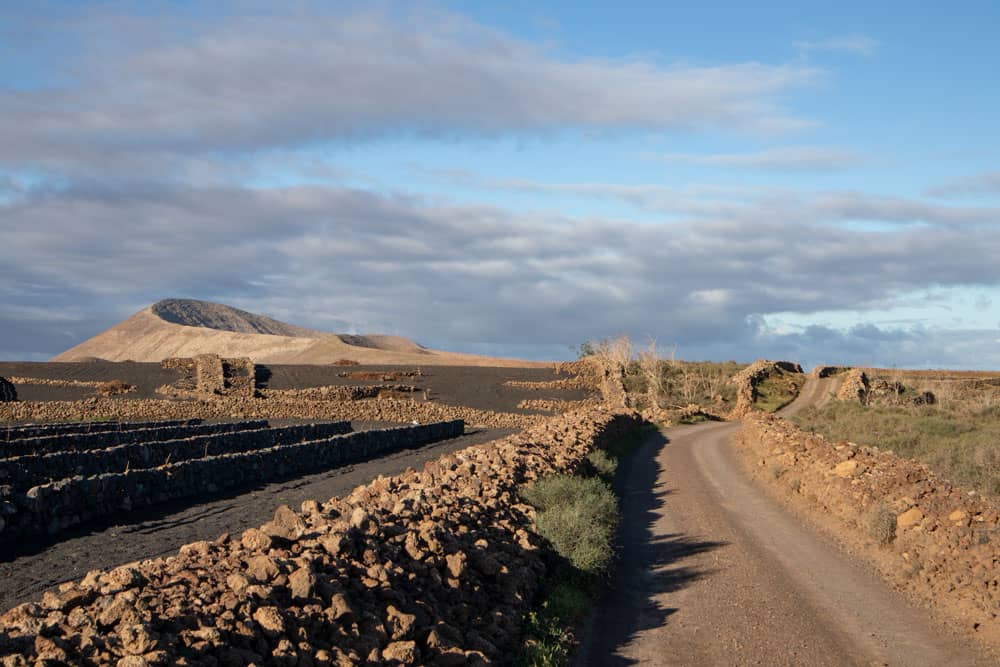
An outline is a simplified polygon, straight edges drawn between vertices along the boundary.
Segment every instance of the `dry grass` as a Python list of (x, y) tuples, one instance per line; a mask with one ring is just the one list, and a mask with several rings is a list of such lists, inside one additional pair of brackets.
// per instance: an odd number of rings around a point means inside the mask
[(977, 408), (967, 403), (946, 400), (932, 406), (905, 404), (863, 406), (853, 402), (833, 401), (822, 408), (805, 410), (792, 418), (803, 428), (820, 433), (832, 440), (847, 440), (891, 450), (900, 455), (922, 461), (952, 482), (993, 494), (1000, 494), (1000, 407)]

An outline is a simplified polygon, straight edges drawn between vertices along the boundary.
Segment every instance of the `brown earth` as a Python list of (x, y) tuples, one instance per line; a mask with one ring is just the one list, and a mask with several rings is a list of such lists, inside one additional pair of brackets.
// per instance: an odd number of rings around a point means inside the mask
[[(740, 425), (731, 423), (674, 427), (650, 437), (624, 465), (616, 481), (622, 495), (621, 559), (607, 594), (589, 623), (576, 665), (983, 665), (995, 663), (884, 582), (871, 568), (840, 548), (838, 543), (803, 525), (800, 519), (751, 480), (731, 442)], [(803, 401), (827, 400), (831, 386), (814, 385), (812, 378), (803, 391)]]
[(541, 367), (552, 365), (539, 362), (495, 358), (427, 349), (410, 340), (398, 336), (333, 334), (306, 329), (220, 304), (191, 300), (171, 299), (151, 305), (111, 328), (54, 357), (53, 361), (61, 362), (100, 359), (112, 361), (136, 361), (155, 362), (171, 357), (192, 357), (202, 354), (215, 354), (225, 357), (248, 357), (259, 363), (320, 364), (349, 361), (372, 364), (394, 364)]

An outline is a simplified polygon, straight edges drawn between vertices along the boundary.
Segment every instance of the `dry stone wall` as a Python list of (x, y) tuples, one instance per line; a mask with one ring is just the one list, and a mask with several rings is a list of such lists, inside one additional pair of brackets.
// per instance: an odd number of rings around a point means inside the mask
[(872, 447), (849, 442), (830, 442), (818, 435), (806, 433), (779, 417), (756, 414), (743, 422), (742, 446), (758, 475), (796, 508), (835, 525), (835, 532), (874, 562), (884, 577), (921, 601), (950, 616), (968, 634), (1000, 650), (1000, 500), (960, 488), (938, 477), (927, 466)]
[(0, 377), (0, 403), (17, 401), (17, 392), (13, 383), (2, 377)]
[(27, 438), (0, 445), (0, 454), (8, 458), (76, 450), (83, 451), (108, 448), (113, 446), (134, 443), (152, 442), (204, 435), (214, 435), (266, 428), (268, 424), (266, 420), (256, 420), (230, 423), (161, 426), (154, 422), (147, 428), (120, 430), (110, 430), (105, 432), (68, 434)]
[(733, 419), (740, 419), (753, 411), (755, 402), (757, 398), (757, 385), (776, 371), (799, 373), (803, 372), (799, 364), (783, 361), (778, 361), (759, 359), (734, 375), (730, 382), (736, 386), (736, 403), (728, 418)]
[(8, 442), (36, 437), (85, 433), (99, 433), (156, 427), (192, 426), (202, 423), (199, 419), (145, 422), (127, 422), (107, 421), (40, 424), (29, 424), (17, 426), (0, 426), (0, 442)]
[(182, 396), (188, 394), (207, 396), (218, 395), (248, 397), (253, 397), (256, 389), (256, 367), (250, 358), (222, 358), (214, 354), (204, 354), (189, 358), (166, 358), (161, 363), (161, 367), (178, 371), (182, 376), (173, 384), (159, 389), (160, 393)]
[(146, 441), (94, 450), (63, 451), (41, 455), (23, 456), (0, 461), (0, 484), (10, 485), (13, 492), (26, 491), (33, 486), (76, 475), (93, 476), (104, 473), (151, 468), (187, 460), (230, 453), (246, 452), (270, 447), (326, 438), (351, 432), (351, 424), (347, 421), (272, 428), (267, 428), (267, 422), (243, 422), (239, 427), (180, 439)]
[(0, 652), (12, 665), (33, 664), (38, 660), (56, 660), (79, 665), (348, 665), (368, 662), (392, 665), (470, 665), (509, 662), (520, 637), (522, 614), (528, 609), (545, 568), (543, 542), (533, 530), (533, 509), (520, 501), (519, 486), (547, 474), (577, 470), (590, 450), (621, 436), (637, 425), (636, 416), (592, 409), (552, 418), (516, 436), (442, 457), (423, 468), (361, 486), (347, 497), (303, 504), (300, 512), (281, 506), (270, 523), (237, 536), (186, 545), (175, 555), (89, 575), (47, 594), (38, 602), (19, 606), (0, 617)]
[(91, 519), (140, 507), (280, 478), (323, 470), (443, 439), (462, 436), (465, 424), (459, 420), (432, 424), (367, 431), (237, 453), (228, 453), (173, 463), (152, 468), (104, 474), (88, 477), (77, 476), (33, 487), (26, 494), (16, 494), (4, 498), (4, 525), (0, 527), (0, 539), (5, 540), (33, 534), (55, 534), (69, 527)]
[(419, 390), (414, 385), (396, 384), (383, 384), (379, 385), (332, 385), (299, 389), (271, 390), (261, 390), (260, 394), (262, 398), (295, 399), (318, 401), (347, 401), (377, 398), (384, 392), (415, 393)]
[(852, 368), (847, 373), (843, 382), (838, 390), (837, 397), (839, 400), (866, 403), (869, 391), (869, 379), (866, 373), (861, 368)]
[(304, 419), (314, 421), (350, 420), (404, 423), (415, 421), (422, 423), (455, 419), (461, 419), (470, 425), (492, 428), (525, 428), (546, 417), (537, 415), (506, 413), (421, 401), (379, 398), (362, 401), (321, 401), (218, 397), (195, 400), (169, 400), (111, 399), (94, 397), (83, 401), (57, 401), (0, 403), (0, 422), (27, 422), (105, 419), (121, 420), (230, 419), (260, 418), (281, 419)]

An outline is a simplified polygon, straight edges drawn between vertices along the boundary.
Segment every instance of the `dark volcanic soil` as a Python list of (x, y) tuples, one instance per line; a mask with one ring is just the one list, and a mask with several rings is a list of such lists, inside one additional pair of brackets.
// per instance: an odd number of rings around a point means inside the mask
[[(584, 399), (587, 393), (579, 390), (546, 389), (541, 391), (504, 386), (506, 380), (543, 381), (562, 379), (550, 368), (506, 368), (439, 366), (424, 366), (420, 368), (422, 375), (391, 380), (391, 384), (406, 384), (429, 390), (431, 400), (442, 403), (503, 412), (534, 412), (517, 409), (520, 400), (535, 398), (574, 400)], [(155, 391), (157, 387), (175, 382), (178, 377), (177, 371), (162, 369), (158, 363), (114, 362), (99, 361), (95, 362), (0, 362), (0, 377), (15, 376), (59, 380), (106, 381), (116, 379), (135, 386), (136, 390), (120, 396), (124, 398), (166, 398)], [(328, 385), (365, 385), (380, 384), (381, 380), (369, 380), (339, 376), (340, 373), (369, 372), (387, 373), (416, 371), (416, 367), (403, 366), (264, 365), (258, 367), (259, 386), (272, 389), (297, 389)], [(86, 387), (58, 387), (45, 385), (17, 384), (19, 399), (29, 401), (80, 400), (96, 395), (94, 390)]]
[[(552, 389), (535, 390), (504, 386), (506, 380), (529, 381), (550, 381), (569, 377), (557, 375), (551, 368), (509, 368), (442, 366), (422, 366), (420, 376), (403, 377), (389, 382), (396, 384), (406, 384), (429, 390), (432, 400), (442, 403), (503, 412), (526, 412), (515, 407), (521, 400), (535, 398), (578, 400), (586, 397), (585, 391)], [(264, 386), (271, 389), (290, 389), (332, 385), (355, 385), (380, 384), (380, 380), (367, 380), (338, 376), (342, 373), (369, 372), (413, 372), (417, 367), (400, 366), (266, 365), (264, 375), (271, 373)]]
[(283, 503), (297, 509), (305, 499), (314, 499), (322, 502), (334, 496), (346, 495), (355, 487), (379, 476), (403, 473), (408, 467), (419, 468), (426, 462), (447, 453), (500, 438), (512, 433), (505, 430), (479, 430), (458, 438), (321, 473), (264, 485), (234, 493), (175, 502), (137, 511), (112, 521), (81, 526), (61, 534), (56, 541), (18, 543), (0, 548), (0, 611), (39, 597), (43, 591), (64, 581), (82, 578), (89, 570), (110, 568), (126, 563), (169, 554), (187, 542), (216, 538), (225, 531), (237, 536), (245, 529), (258, 526), (271, 519), (276, 508)]

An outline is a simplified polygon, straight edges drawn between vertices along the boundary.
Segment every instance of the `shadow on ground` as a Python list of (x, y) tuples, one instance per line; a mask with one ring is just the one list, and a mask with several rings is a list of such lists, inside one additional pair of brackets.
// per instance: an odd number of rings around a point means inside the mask
[(621, 550), (614, 575), (589, 624), (586, 635), (574, 662), (577, 667), (588, 665), (617, 666), (636, 664), (636, 661), (616, 655), (619, 649), (627, 645), (642, 631), (667, 625), (669, 617), (678, 609), (663, 605), (655, 600), (659, 595), (679, 590), (711, 572), (688, 567), (683, 564), (688, 557), (724, 546), (725, 542), (701, 541), (682, 534), (655, 535), (654, 527), (660, 510), (666, 503), (671, 490), (658, 482), (662, 470), (657, 458), (663, 447), (669, 446), (669, 440), (659, 431), (649, 436), (639, 449), (624, 460), (615, 481), (615, 487), (620, 496), (622, 518), (618, 538)]

